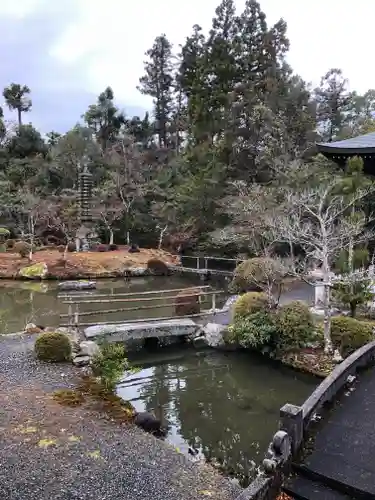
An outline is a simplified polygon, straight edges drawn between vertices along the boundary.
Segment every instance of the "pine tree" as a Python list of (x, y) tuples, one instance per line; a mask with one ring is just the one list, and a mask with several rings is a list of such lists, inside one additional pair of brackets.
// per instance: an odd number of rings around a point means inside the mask
[(347, 87), (348, 83), (340, 69), (334, 68), (326, 73), (321, 80), (320, 87), (315, 90), (315, 98), (317, 105), (317, 121), (324, 141), (330, 142), (336, 139), (339, 134), (350, 117), (349, 112), (353, 105), (353, 94), (349, 93)]
[(87, 124), (94, 132), (104, 151), (112, 142), (113, 144), (121, 128), (125, 121), (125, 117), (114, 104), (114, 94), (111, 87), (107, 87), (98, 97), (96, 104), (90, 105), (87, 111), (84, 115), (84, 120)]

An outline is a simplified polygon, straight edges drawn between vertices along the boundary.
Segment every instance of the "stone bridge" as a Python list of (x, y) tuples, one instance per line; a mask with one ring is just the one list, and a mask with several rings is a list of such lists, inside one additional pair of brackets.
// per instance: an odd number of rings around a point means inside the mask
[(274, 437), (262, 465), (262, 471), (252, 484), (236, 500), (269, 500), (274, 498), (281, 490), (293, 499), (304, 500), (328, 500), (375, 499), (375, 348), (375, 340), (359, 349), (337, 366), (329, 376), (324, 379), (302, 406), (287, 404), (280, 410), (280, 428)]

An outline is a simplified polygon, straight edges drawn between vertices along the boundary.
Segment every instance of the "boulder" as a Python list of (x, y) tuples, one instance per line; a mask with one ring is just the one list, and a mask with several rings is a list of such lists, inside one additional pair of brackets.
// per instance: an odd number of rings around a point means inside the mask
[(38, 326), (32, 323), (28, 323), (25, 328), (25, 333), (30, 334), (35, 334), (40, 333), (44, 330)]
[(206, 342), (209, 347), (219, 348), (224, 346), (223, 332), (225, 331), (227, 325), (223, 325), (215, 323), (209, 323), (202, 327), (202, 332), (204, 336)]
[(70, 291), (89, 290), (96, 289), (96, 282), (92, 281), (87, 281), (81, 280), (83, 281), (68, 281), (62, 282), (58, 284), (58, 289), (61, 291)]
[(162, 436), (166, 434), (167, 430), (162, 425), (161, 420), (157, 419), (152, 413), (146, 412), (141, 412), (135, 414), (134, 423), (139, 427), (140, 427), (147, 432), (151, 433), (158, 436)]
[(137, 268), (133, 268), (126, 270), (129, 272), (130, 276), (138, 277), (139, 276), (144, 276), (148, 274), (148, 268), (138, 267)]
[(87, 355), (81, 356), (83, 355), (76, 355), (72, 360), (73, 364), (78, 367), (81, 367), (89, 365), (91, 360), (90, 356), (85, 356)]
[(194, 338), (193, 338), (192, 342), (195, 348), (199, 349), (200, 348), (207, 347), (208, 345), (206, 338), (203, 336), (198, 336)]
[(26, 267), (20, 269), (19, 273), (19, 277), (27, 279), (45, 279), (47, 276), (48, 272), (48, 268), (46, 263), (42, 262), (38, 263), (36, 263)]
[(82, 341), (79, 345), (80, 350), (79, 351), (79, 355), (82, 356), (88, 356), (92, 357), (99, 353), (100, 349), (97, 343), (93, 341)]

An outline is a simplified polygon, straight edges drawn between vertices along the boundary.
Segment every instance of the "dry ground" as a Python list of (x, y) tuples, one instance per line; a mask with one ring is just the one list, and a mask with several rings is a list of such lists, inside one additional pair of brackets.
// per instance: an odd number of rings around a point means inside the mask
[[(119, 250), (110, 252), (98, 252), (68, 253), (67, 262), (63, 263), (62, 254), (56, 250), (49, 249), (35, 252), (32, 263), (43, 262), (47, 264), (50, 278), (63, 279), (92, 278), (123, 276), (124, 270), (128, 268), (146, 267), (148, 261), (152, 258), (156, 258), (171, 264), (177, 262), (177, 257), (162, 250), (150, 249), (141, 249), (139, 253), (128, 253), (128, 247), (121, 247)], [(0, 254), (0, 278), (12, 279), (17, 277), (19, 270), (24, 267), (30, 265), (27, 258), (21, 258), (18, 254), (9, 252)]]
[(212, 468), (192, 463), (166, 443), (151, 436), (131, 425), (121, 425), (87, 405), (71, 408), (62, 406), (53, 400), (52, 393), (57, 389), (74, 387), (78, 369), (69, 364), (48, 364), (35, 361), (33, 354), (33, 336), (0, 336), (0, 500), (203, 500), (210, 498), (217, 500), (234, 500), (241, 490), (219, 475)]

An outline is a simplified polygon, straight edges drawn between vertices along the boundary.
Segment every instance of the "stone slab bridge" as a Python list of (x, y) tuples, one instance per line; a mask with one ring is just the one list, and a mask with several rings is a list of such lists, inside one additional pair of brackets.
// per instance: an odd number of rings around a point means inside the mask
[(236, 500), (263, 500), (274, 499), (281, 491), (293, 499), (302, 500), (328, 500), (375, 499), (375, 340), (355, 352), (334, 369), (322, 382), (301, 406), (286, 404), (280, 410), (280, 427), (272, 440), (258, 476)]

